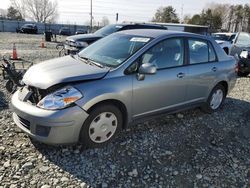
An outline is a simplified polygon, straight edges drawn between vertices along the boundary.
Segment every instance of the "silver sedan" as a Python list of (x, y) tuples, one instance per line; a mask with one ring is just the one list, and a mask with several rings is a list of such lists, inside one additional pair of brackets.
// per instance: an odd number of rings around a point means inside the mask
[(138, 119), (157, 114), (174, 112), (194, 107), (200, 107), (205, 111), (210, 113), (219, 109), (228, 93), (235, 85), (237, 68), (235, 60), (226, 54), (214, 40), (208, 37), (189, 33), (149, 29), (147, 30), (131, 30), (116, 33), (102, 39), (82, 50), (79, 54), (50, 60), (31, 67), (24, 76), (23, 81), (24, 85), (12, 97), (13, 118), (18, 127), (35, 139), (48, 144), (65, 144), (81, 142), (87, 147), (98, 147), (110, 142), (119, 132), (132, 122)]

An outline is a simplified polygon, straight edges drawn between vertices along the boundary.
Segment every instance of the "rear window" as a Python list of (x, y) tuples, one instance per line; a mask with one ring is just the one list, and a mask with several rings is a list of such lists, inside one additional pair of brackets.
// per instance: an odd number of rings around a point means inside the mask
[(213, 47), (211, 43), (209, 43), (209, 62), (213, 62), (216, 61), (216, 55)]

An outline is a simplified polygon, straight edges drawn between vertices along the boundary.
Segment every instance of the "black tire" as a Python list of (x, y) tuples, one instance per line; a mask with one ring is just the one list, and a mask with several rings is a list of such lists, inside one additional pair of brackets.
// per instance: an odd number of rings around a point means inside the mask
[[(79, 137), (81, 139), (79, 139), (85, 149), (89, 148), (102, 147), (107, 144), (111, 142), (117, 135), (121, 130), (122, 128), (123, 121), (123, 117), (121, 111), (115, 106), (111, 104), (99, 104), (101, 105), (97, 105), (93, 110), (91, 110), (88, 117), (85, 121), (81, 129)], [(106, 141), (101, 143), (94, 142), (90, 137), (90, 126), (93, 121), (101, 114), (105, 112), (109, 112), (116, 116), (117, 122), (117, 126), (115, 131), (111, 137)]]
[(236, 73), (239, 75), (237, 76), (243, 77), (247, 77), (249, 74), (249, 72), (243, 72), (245, 73), (241, 72)]
[[(220, 109), (225, 99), (226, 95), (226, 90), (224, 86), (220, 84), (219, 84), (215, 86), (211, 92), (206, 102), (201, 108), (204, 112), (208, 113), (212, 113)], [(213, 107), (212, 109), (211, 103), (212, 97), (215, 92), (219, 90), (221, 90), (223, 93), (223, 97), (219, 106), (218, 107), (214, 109)]]

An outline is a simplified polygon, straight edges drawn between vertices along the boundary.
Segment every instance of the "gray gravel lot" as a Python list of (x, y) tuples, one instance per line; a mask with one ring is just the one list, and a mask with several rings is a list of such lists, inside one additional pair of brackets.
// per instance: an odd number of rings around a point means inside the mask
[[(45, 44), (46, 48), (40, 48), (41, 42), (44, 37), (44, 35), (36, 35), (12, 33), (0, 33), (0, 55), (12, 55), (13, 44), (15, 43), (17, 51), (18, 57), (37, 63), (38, 62), (56, 57), (58, 57), (58, 50), (54, 47), (56, 47), (57, 43), (53, 42), (47, 43), (46, 41)], [(65, 40), (65, 36), (57, 36), (57, 41), (60, 42)]]
[[(8, 107), (0, 107), (0, 187), (40, 187), (44, 188), (51, 187), (164, 187), (237, 187), (245, 188), (250, 186), (250, 77), (238, 79), (236, 86), (225, 101), (223, 108), (214, 114), (206, 114), (198, 109), (191, 110), (172, 115), (165, 115), (140, 123), (135, 124), (124, 130), (116, 140), (104, 148), (83, 150), (80, 145), (72, 146), (61, 146), (57, 147), (49, 146), (30, 140), (28, 136), (21, 132), (14, 124), (11, 117), (11, 112)], [(46, 50), (38, 47), (42, 36), (0, 33), (0, 53), (11, 52), (12, 46), (8, 46), (9, 41), (16, 41), (18, 48), (22, 48), (21, 56), (32, 61), (38, 61), (55, 57), (59, 54), (54, 50), (55, 44), (48, 44)], [(4, 90), (4, 81), (0, 77), (0, 100), (8, 103), (10, 95)]]

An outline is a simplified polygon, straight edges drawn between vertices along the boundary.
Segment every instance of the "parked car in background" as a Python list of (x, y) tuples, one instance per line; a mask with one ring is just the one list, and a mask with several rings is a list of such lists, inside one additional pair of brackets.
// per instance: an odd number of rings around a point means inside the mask
[(233, 44), (235, 38), (237, 34), (238, 33), (213, 33), (212, 36), (221, 47), (227, 54), (229, 54)]
[(130, 30), (114, 33), (98, 41), (86, 48), (76, 55), (67, 56), (34, 65), (26, 73), (22, 81), (25, 85), (12, 96), (11, 101), (14, 121), (18, 127), (32, 137), (39, 141), (50, 144), (64, 144), (80, 142), (87, 147), (99, 147), (109, 142), (123, 129), (129, 124), (138, 119), (161, 113), (168, 113), (194, 107), (201, 107), (205, 111), (210, 113), (219, 110), (225, 98), (235, 85), (236, 79), (236, 62), (234, 58), (226, 55), (217, 43), (209, 37), (195, 34), (181, 32), (158, 30), (141, 29), (139, 30)]
[(71, 34), (70, 28), (66, 27), (62, 27), (59, 31), (59, 35), (61, 35), (70, 36)]
[(75, 33), (75, 35), (83, 34), (87, 34), (87, 30), (85, 29), (77, 29)]
[(110, 24), (112, 25), (108, 25), (100, 29), (93, 33), (89, 34), (84, 34), (71, 36), (67, 38), (66, 37), (65, 46), (66, 54), (74, 54), (78, 52), (89, 45), (98, 40), (115, 32), (126, 30), (137, 29), (160, 29), (164, 30), (168, 29), (166, 27), (152, 24)]
[(37, 24), (24, 24), (21, 28), (17, 28), (16, 31), (20, 33), (35, 34), (39, 33), (38, 32), (38, 29), (36, 25)]
[(239, 63), (239, 68), (238, 75), (241, 76), (246, 76), (250, 74), (250, 35), (249, 33), (241, 32), (236, 35), (236, 36), (232, 47), (230, 51), (230, 55), (234, 56), (238, 59)]

